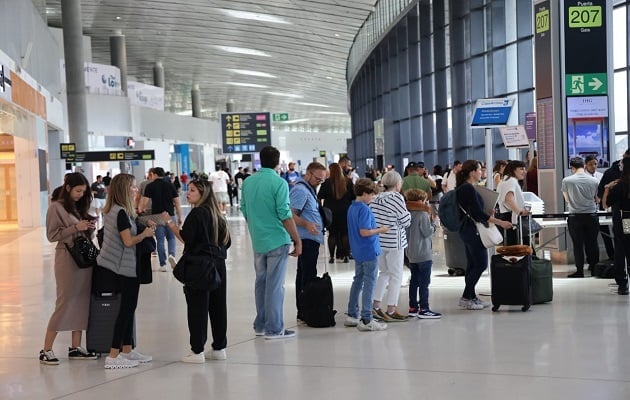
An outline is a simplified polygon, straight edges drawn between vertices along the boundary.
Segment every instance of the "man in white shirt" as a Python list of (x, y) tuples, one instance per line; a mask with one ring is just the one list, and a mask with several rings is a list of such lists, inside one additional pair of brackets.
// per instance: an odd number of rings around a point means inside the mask
[(457, 173), (461, 170), (462, 166), (462, 161), (455, 161), (453, 168), (448, 174), (446, 178), (442, 182), (442, 188), (444, 193), (445, 193), (456, 188), (456, 177)]
[(228, 190), (228, 186), (230, 179), (229, 175), (224, 171), (222, 170), (220, 166), (216, 166), (216, 171), (210, 175), (209, 179), (212, 183), (213, 191), (214, 192), (220, 209), (223, 214), (226, 214), (227, 203), (229, 202)]

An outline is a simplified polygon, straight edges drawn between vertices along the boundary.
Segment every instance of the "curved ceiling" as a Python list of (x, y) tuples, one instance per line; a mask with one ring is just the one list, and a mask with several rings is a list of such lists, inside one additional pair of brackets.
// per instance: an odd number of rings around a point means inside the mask
[[(234, 0), (224, 1), (198, 0), (81, 0), (84, 33), (92, 38), (93, 62), (110, 64), (109, 37), (120, 31), (126, 38), (128, 79), (153, 85), (153, 68), (157, 61), (162, 63), (165, 75), (165, 110), (176, 113), (191, 111), (191, 90), (194, 83), (200, 86), (202, 117), (217, 119), (229, 100), (234, 100), (237, 111), (269, 111), (273, 113), (288, 112), (290, 120), (286, 123), (307, 130), (349, 132), (350, 122), (347, 109), (346, 62), (350, 47), (358, 30), (372, 10), (376, 0), (264, 0), (255, 2)], [(49, 26), (61, 26), (61, 8), (59, 0), (47, 0), (46, 11)]]

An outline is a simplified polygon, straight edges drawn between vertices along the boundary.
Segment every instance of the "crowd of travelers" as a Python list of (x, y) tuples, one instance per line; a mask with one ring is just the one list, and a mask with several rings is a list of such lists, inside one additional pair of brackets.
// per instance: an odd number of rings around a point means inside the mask
[[(207, 359), (223, 360), (227, 359), (227, 277), (225, 260), (231, 241), (225, 210), (234, 197), (248, 225), (254, 256), (256, 314), (252, 325), (255, 335), (271, 340), (295, 337), (295, 331), (285, 328), (283, 310), (285, 277), (289, 256), (298, 258), (295, 284), (297, 321), (303, 323), (303, 306), (299, 298), (309, 281), (316, 276), (321, 245), (327, 246), (329, 263), (354, 261), (355, 269), (343, 325), (363, 331), (382, 331), (391, 323), (404, 322), (411, 318), (438, 319), (443, 315), (430, 308), (429, 295), (433, 254), (432, 239), (440, 222), (436, 210), (444, 193), (456, 189), (459, 205), (471, 219), (465, 219), (459, 231), (464, 243), (467, 262), (464, 289), (458, 305), (467, 310), (483, 310), (491, 304), (478, 298), (475, 288), (488, 263), (488, 255), (471, 220), (502, 227), (507, 244), (517, 242), (512, 228), (520, 216), (529, 215), (523, 199), (523, 190), (538, 191), (538, 185), (531, 172), (537, 168), (537, 155), (526, 162), (515, 160), (497, 160), (490, 177), (498, 194), (497, 210), (486, 211), (475, 187), (488, 179), (485, 166), (477, 160), (455, 161), (451, 167), (434, 166), (430, 175), (423, 162), (410, 161), (401, 176), (391, 164), (384, 171), (368, 170), (365, 178), (360, 178), (347, 155), (327, 167), (315, 161), (307, 165), (303, 175), (292, 161), (284, 172), (279, 167), (280, 151), (270, 145), (260, 150), (260, 169), (251, 175), (247, 166), (232, 174), (219, 166), (209, 175), (194, 171), (175, 176), (158, 167), (150, 168), (146, 180), (137, 185), (132, 174), (98, 176), (91, 185), (82, 173), (70, 173), (53, 193), (45, 224), (48, 240), (56, 243), (54, 262), (57, 297), (54, 311), (50, 318), (39, 357), (41, 364), (56, 365), (60, 363), (52, 349), (58, 331), (72, 331), (69, 360), (93, 360), (97, 355), (82, 346), (82, 332), (87, 330), (94, 273), (107, 271), (122, 299), (114, 326), (110, 351), (104, 362), (105, 368), (130, 368), (153, 360), (135, 349), (134, 323), (140, 285), (152, 281), (143, 277), (148, 255), (141, 245), (148, 240), (154, 243), (161, 272), (176, 267), (176, 240), (184, 243), (184, 254), (202, 245), (215, 246), (225, 254), (215, 264), (221, 282), (216, 289), (200, 289), (184, 285), (191, 352), (180, 361), (201, 364)], [(599, 261), (594, 245), (600, 228), (592, 216), (598, 207), (612, 207), (615, 244), (608, 256), (615, 259), (619, 294), (629, 294), (625, 263), (630, 258), (622, 221), (630, 210), (630, 151), (599, 177), (591, 159), (571, 158), (572, 175), (564, 179), (561, 190), (571, 213), (568, 228), (574, 244), (577, 271), (572, 277), (584, 277), (584, 250), (589, 266)], [(79, 268), (68, 250), (79, 235), (92, 240), (100, 225), (104, 234), (95, 268)], [(405, 265), (411, 270), (407, 313), (400, 309), (398, 304)], [(184, 220), (180, 198), (181, 190), (192, 209)], [(206, 350), (209, 318), (212, 336), (210, 349)], [(327, 222), (323, 208), (331, 211), (332, 221)]]

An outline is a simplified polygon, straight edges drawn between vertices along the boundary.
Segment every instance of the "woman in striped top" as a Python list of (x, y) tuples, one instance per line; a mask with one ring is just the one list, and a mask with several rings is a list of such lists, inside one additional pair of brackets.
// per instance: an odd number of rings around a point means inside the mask
[[(389, 231), (380, 234), (379, 239), (382, 253), (379, 257), (379, 274), (374, 294), (373, 309), (373, 317), (387, 322), (406, 321), (406, 316), (400, 315), (397, 311), (397, 304), (399, 296), (403, 273), (404, 250), (407, 246), (406, 228), (411, 225), (411, 218), (405, 204), (405, 200), (400, 191), (402, 184), (402, 179), (399, 173), (393, 170), (383, 175), (381, 182), (386, 190), (377, 196), (369, 205), (375, 217), (377, 226), (386, 226), (390, 227)], [(384, 313), (380, 307), (382, 299), (386, 301), (387, 309)], [(388, 286), (387, 297), (383, 298)]]

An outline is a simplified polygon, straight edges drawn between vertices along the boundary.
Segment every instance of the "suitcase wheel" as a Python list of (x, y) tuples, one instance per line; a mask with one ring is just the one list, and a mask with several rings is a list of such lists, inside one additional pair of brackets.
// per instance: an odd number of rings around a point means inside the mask
[(456, 271), (454, 269), (450, 268), (449, 267), (448, 272), (447, 270), (449, 276), (452, 276), (456, 275)]
[(524, 312), (528, 311), (530, 307), (530, 305), (524, 305), (521, 310)]
[(492, 310), (494, 312), (498, 311), (498, 310), (500, 306), (501, 305), (493, 305)]

